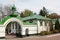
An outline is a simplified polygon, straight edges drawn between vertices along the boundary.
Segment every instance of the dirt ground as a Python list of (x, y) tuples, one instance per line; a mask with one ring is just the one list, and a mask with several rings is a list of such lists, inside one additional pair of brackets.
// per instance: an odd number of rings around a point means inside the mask
[(1, 40), (60, 40), (60, 33), (51, 35), (43, 36), (38, 36), (40, 35), (35, 36), (31, 36), (20, 38), (15, 37), (17, 36), (6, 36), (6, 38), (4, 39), (0, 39)]

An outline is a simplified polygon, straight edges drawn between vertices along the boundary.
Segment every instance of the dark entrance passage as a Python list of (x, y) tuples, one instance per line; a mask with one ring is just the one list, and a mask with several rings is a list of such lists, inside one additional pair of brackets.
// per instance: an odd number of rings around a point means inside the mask
[(10, 22), (7, 26), (5, 30), (6, 34), (6, 36), (11, 36), (18, 37), (22, 37), (21, 30), (22, 32), (21, 26), (16, 22)]
[(11, 23), (9, 23), (6, 28), (6, 35), (12, 34), (11, 33)]

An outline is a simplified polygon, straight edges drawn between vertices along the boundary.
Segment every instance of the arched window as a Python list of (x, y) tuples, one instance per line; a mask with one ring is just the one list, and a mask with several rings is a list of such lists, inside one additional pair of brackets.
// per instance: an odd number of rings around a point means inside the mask
[(40, 23), (40, 26), (44, 25), (43, 24), (42, 20)]

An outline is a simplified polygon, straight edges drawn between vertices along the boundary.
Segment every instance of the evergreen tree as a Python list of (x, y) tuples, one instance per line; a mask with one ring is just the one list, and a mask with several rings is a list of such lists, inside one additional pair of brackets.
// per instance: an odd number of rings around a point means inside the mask
[(39, 15), (45, 16), (49, 15), (48, 14), (47, 10), (44, 6), (42, 10), (41, 8)]
[(58, 30), (60, 29), (59, 24), (59, 20), (57, 19), (55, 23), (55, 29)]
[(43, 11), (41, 8), (39, 15), (40, 15), (44, 16)]

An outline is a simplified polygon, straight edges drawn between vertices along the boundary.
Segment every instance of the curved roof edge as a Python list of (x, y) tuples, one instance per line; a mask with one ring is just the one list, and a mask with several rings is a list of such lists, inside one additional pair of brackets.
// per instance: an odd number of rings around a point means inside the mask
[(40, 15), (33, 15), (35, 16), (31, 16), (23, 18), (23, 20), (31, 20), (35, 19), (42, 20), (52, 20), (49, 18), (47, 18)]
[[(1, 20), (0, 23), (1, 24), (3, 24), (9, 19), (14, 17), (9, 16), (7, 16)], [(16, 18), (20, 20), (22, 20), (22, 18), (18, 16), (16, 17), (14, 18)]]

